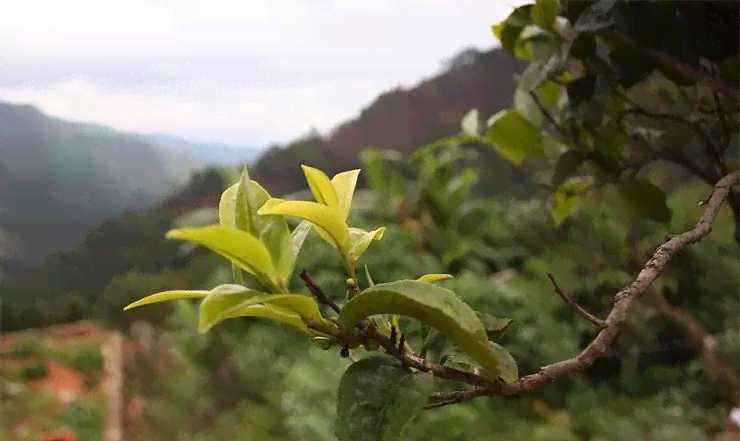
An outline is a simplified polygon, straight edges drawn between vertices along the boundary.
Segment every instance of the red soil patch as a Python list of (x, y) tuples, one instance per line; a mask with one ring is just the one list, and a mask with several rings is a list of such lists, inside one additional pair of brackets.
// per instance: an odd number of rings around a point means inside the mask
[(82, 376), (75, 371), (53, 360), (46, 360), (47, 371), (47, 375), (40, 379), (29, 382), (28, 387), (35, 392), (44, 391), (56, 395), (63, 402), (68, 402), (83, 395), (85, 390)]
[(55, 430), (42, 433), (37, 438), (38, 441), (77, 441), (78, 439), (75, 433), (69, 430)]

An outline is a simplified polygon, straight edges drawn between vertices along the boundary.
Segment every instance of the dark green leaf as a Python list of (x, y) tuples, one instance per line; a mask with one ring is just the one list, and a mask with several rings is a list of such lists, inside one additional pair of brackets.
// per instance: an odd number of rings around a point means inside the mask
[(638, 213), (657, 222), (664, 223), (669, 222), (671, 218), (671, 212), (666, 203), (666, 197), (663, 191), (648, 181), (633, 176), (633, 178), (624, 183), (619, 186), (619, 194), (633, 206)]
[(428, 373), (416, 373), (405, 367), (397, 360), (388, 356), (372, 356), (359, 361), (350, 366), (341, 378), (338, 390), (335, 432), (339, 441), (390, 441), (401, 440), (404, 429), (412, 418), (422, 409), (433, 386), (433, 376)]
[(503, 318), (497, 317), (487, 314), (476, 312), (479, 318), (483, 324), (486, 330), (486, 333), (490, 341), (491, 340), (497, 338), (507, 330), (513, 322), (513, 320), (507, 318)]
[(459, 349), (467, 353), (492, 375), (499, 375), (498, 361), (489, 349), (485, 330), (474, 310), (456, 296), (454, 292), (434, 284), (411, 280), (402, 280), (394, 282), (375, 285), (352, 298), (342, 309), (338, 321), (340, 328), (347, 332), (351, 330), (357, 322), (364, 318), (380, 314), (393, 314), (411, 317), (438, 330), (454, 341)]
[(579, 16), (574, 25), (574, 30), (578, 32), (592, 32), (601, 30), (610, 26), (615, 22), (613, 17), (611, 16), (610, 11), (616, 3), (616, 0), (600, 0), (595, 2), (583, 11)]
[(553, 174), (551, 183), (553, 187), (557, 187), (566, 179), (575, 173), (576, 173), (579, 167), (584, 161), (586, 156), (583, 152), (576, 150), (566, 150), (558, 159)]

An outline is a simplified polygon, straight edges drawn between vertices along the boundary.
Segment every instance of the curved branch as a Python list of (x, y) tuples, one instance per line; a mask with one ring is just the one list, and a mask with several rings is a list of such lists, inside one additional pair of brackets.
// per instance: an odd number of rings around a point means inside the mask
[(619, 332), (620, 328), (627, 320), (633, 304), (641, 297), (660, 274), (671, 257), (683, 248), (700, 240), (711, 232), (713, 223), (723, 203), (727, 199), (732, 187), (740, 183), (740, 170), (729, 174), (717, 182), (710, 197), (706, 202), (704, 214), (694, 229), (671, 238), (657, 249), (633, 282), (615, 295), (613, 306), (608, 316), (604, 322), (605, 326), (588, 346), (576, 357), (543, 367), (539, 372), (524, 377), (514, 383), (490, 388), (480, 388), (471, 390), (432, 395), (427, 408), (433, 408), (461, 402), (480, 396), (511, 395), (526, 393), (550, 383), (562, 376), (584, 369), (606, 353)]

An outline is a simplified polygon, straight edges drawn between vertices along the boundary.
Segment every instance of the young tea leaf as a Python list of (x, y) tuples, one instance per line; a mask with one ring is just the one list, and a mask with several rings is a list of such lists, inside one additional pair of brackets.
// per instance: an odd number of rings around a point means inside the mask
[[(252, 307), (259, 305), (278, 308), (277, 311), (289, 312), (296, 315), (301, 319), (320, 319), (318, 305), (314, 299), (305, 295), (293, 294), (282, 294), (272, 295), (242, 287), (236, 287), (242, 289), (233, 289), (234, 285), (226, 285), (216, 288), (200, 303), (199, 324), (199, 332), (205, 332), (218, 323), (229, 318), (245, 316), (253, 311), (263, 311), (263, 309)], [(294, 324), (292, 317), (287, 324)], [(301, 329), (306, 327), (302, 324)]]
[(449, 274), (427, 274), (423, 276), (422, 276), (417, 279), (418, 281), (431, 283), (437, 281), (453, 278), (453, 276)]
[(338, 210), (339, 203), (336, 191), (326, 174), (320, 170), (305, 165), (301, 165), (310, 188), (311, 192), (319, 203), (333, 208)]
[(345, 332), (351, 330), (358, 321), (377, 314), (393, 314), (411, 317), (438, 330), (456, 343), (457, 348), (467, 353), (492, 375), (499, 376), (499, 361), (496, 355), (489, 350), (485, 329), (474, 310), (457, 297), (452, 291), (430, 283), (413, 280), (403, 280), (389, 283), (379, 284), (365, 290), (351, 299), (343, 308), (338, 319), (338, 324)]
[(330, 180), (336, 192), (338, 199), (338, 208), (345, 222), (349, 213), (357, 181), (360, 171), (359, 169), (339, 173)]
[(230, 260), (242, 269), (261, 277), (272, 283), (277, 280), (277, 273), (268, 251), (263, 242), (250, 234), (225, 225), (215, 225), (199, 228), (188, 228), (168, 231), (166, 238), (189, 241), (202, 245)]
[(307, 201), (288, 201), (277, 199), (272, 199), (261, 207), (257, 214), (264, 215), (270, 214), (292, 216), (307, 220), (316, 226), (323, 238), (339, 248), (344, 248), (349, 239), (349, 229), (338, 210), (323, 204)]
[(198, 291), (194, 290), (190, 291), (182, 291), (177, 290), (173, 291), (167, 291), (154, 294), (151, 295), (134, 302), (128, 305), (123, 309), (124, 311), (145, 305), (175, 300), (186, 299), (204, 298), (210, 294), (210, 291)]
[(409, 422), (422, 408), (433, 385), (432, 375), (428, 373), (416, 373), (405, 367), (397, 360), (388, 356), (373, 356), (361, 360), (350, 366), (341, 378), (338, 390), (335, 432), (339, 441), (392, 441), (401, 440), (403, 431)]
[(382, 227), (370, 232), (367, 232), (360, 229), (350, 228), (350, 254), (356, 259), (362, 256), (374, 239), (375, 240), (381, 240), (385, 231), (385, 227)]

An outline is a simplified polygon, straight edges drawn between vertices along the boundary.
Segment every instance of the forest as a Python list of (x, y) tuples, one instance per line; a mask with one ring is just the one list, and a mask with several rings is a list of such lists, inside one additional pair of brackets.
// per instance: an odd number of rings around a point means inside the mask
[[(274, 146), (250, 163), (199, 170), (166, 199), (146, 209), (132, 208), (102, 223), (77, 247), (54, 254), (35, 267), (13, 271), (1, 277), (3, 333), (95, 319), (145, 348), (126, 362), (123, 395), (127, 410), (142, 402), (141, 411), (124, 413), (122, 440), (450, 440), (621, 441), (646, 440), (727, 441), (740, 439), (740, 422), (730, 416), (740, 412), (740, 282), (739, 11), (737, 2), (639, 2), (539, 0), (514, 10), (490, 31), (501, 47), (486, 53), (465, 53), (472, 61), (450, 64), (447, 71), (412, 88), (383, 93), (354, 120), (346, 122), (325, 138), (313, 133), (286, 146)], [(102, 432), (83, 424), (82, 404), (21, 434), (7, 422), (0, 425), (0, 439), (35, 439), (43, 431), (67, 427), (81, 440), (103, 440)], [(17, 411), (24, 399), (6, 385), (37, 372), (2, 370), (4, 412)], [(0, 362), (29, 355), (18, 348), (0, 353)]]

